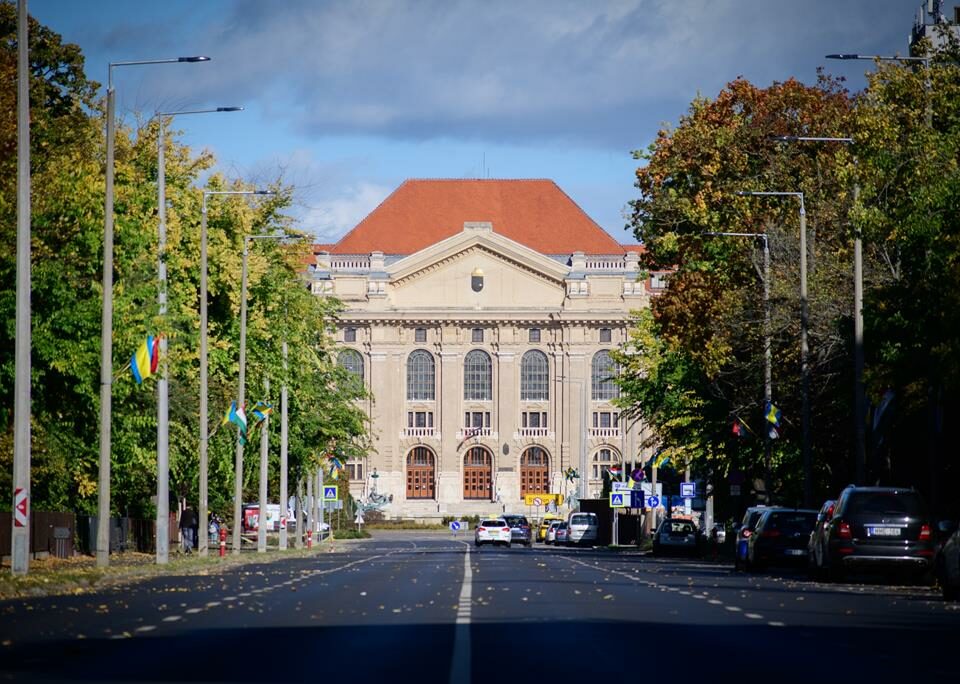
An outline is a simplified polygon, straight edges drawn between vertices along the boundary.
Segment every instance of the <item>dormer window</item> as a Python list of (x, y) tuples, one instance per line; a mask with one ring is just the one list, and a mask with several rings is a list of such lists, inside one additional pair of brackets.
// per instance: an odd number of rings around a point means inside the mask
[(344, 329), (344, 342), (356, 342), (356, 336), (357, 331), (355, 327), (348, 327)]

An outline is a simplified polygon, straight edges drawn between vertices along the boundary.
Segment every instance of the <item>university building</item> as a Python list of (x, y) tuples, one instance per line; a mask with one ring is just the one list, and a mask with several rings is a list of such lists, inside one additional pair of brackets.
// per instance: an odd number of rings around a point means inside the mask
[(565, 476), (570, 467), (586, 478), (587, 495), (599, 495), (604, 469), (640, 453), (643, 424), (624, 420), (612, 402), (619, 390), (612, 379), (618, 371), (609, 353), (626, 342), (629, 311), (645, 307), (663, 283), (658, 273), (649, 278), (638, 269), (639, 246), (620, 244), (594, 222), (551, 180), (408, 180), (335, 245), (316, 245), (311, 287), (317, 296), (337, 296), (345, 305), (338, 330), (339, 362), (362, 378), (371, 395), (365, 406), (370, 418), (373, 448), (365, 461), (348, 463), (353, 496), (362, 499), (373, 493), (392, 497), (384, 512), (388, 517), (430, 518), (527, 510), (525, 494), (569, 495), (577, 492), (578, 482)]

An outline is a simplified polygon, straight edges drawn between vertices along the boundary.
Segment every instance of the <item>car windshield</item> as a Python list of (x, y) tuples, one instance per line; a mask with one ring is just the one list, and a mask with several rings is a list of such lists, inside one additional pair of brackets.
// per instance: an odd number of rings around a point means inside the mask
[(694, 526), (688, 522), (671, 522), (665, 531), (666, 531), (672, 534), (693, 534), (695, 531)]
[(573, 515), (570, 521), (570, 525), (590, 525), (592, 522), (592, 516), (581, 514), (576, 514), (578, 515)]
[(505, 518), (510, 527), (518, 527), (522, 525), (529, 525), (525, 517), (519, 516), (513, 516)]
[(758, 522), (764, 511), (760, 510), (752, 511), (748, 514), (744, 527), (751, 529), (755, 528)]
[(481, 526), (486, 527), (500, 527), (505, 526), (505, 522), (501, 520), (489, 519), (490, 520), (485, 520), (481, 522)]
[(564, 530), (568, 529), (568, 527), (567, 523), (563, 522), (565, 523), (560, 523), (557, 525), (557, 529), (561, 529)]
[(923, 506), (918, 494), (907, 492), (854, 492), (850, 498), (848, 513), (853, 514), (879, 514), (916, 517), (923, 515)]
[(765, 525), (765, 529), (770, 530), (775, 529), (787, 533), (806, 533), (811, 531), (815, 525), (817, 515), (813, 513), (771, 513)]

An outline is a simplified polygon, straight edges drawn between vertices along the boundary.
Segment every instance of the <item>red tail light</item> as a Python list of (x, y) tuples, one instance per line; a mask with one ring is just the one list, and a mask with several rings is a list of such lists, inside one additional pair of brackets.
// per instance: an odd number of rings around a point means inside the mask
[(480, 526), (479, 528), (478, 526), (478, 531), (486, 531), (486, 528), (482, 526)]
[(510, 532), (510, 528), (509, 527), (505, 527), (501, 529), (503, 530), (501, 531), (506, 532)]
[(923, 524), (920, 531), (919, 538), (920, 541), (929, 541), (931, 538), (931, 527), (927, 524)]
[(849, 524), (845, 522), (840, 522), (837, 529), (838, 531), (838, 537), (841, 539), (852, 539), (852, 532), (851, 528)]
[(530, 530), (530, 527), (526, 525), (524, 525), (520, 527), (522, 528), (520, 529), (526, 530)]
[(769, 530), (761, 533), (760, 537), (767, 538), (772, 538), (780, 536), (780, 530)]
[(748, 529), (743, 529), (742, 534), (743, 538), (749, 538), (753, 533), (752, 531)]

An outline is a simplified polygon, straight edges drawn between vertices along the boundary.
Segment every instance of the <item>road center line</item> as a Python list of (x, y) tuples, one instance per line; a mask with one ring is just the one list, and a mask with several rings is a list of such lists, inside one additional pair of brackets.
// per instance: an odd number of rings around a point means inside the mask
[(471, 665), (470, 636), (471, 605), (472, 595), (472, 575), (470, 546), (464, 542), (466, 550), (464, 557), (464, 572), (462, 586), (459, 598), (455, 628), (455, 633), (449, 681), (453, 684), (467, 684), (471, 681), (470, 674)]

